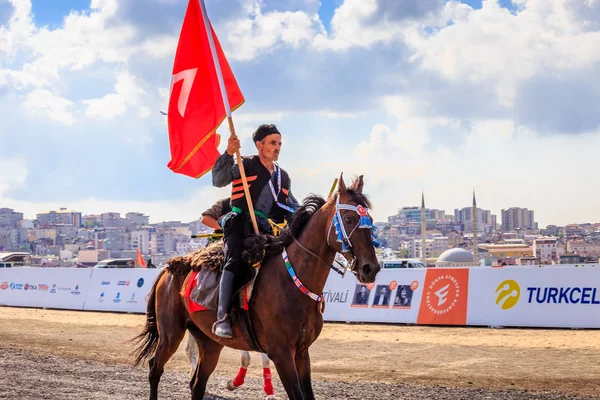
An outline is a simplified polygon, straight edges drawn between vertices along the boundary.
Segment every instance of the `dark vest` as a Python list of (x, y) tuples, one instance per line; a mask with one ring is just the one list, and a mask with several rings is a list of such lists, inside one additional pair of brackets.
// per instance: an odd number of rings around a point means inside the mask
[[(253, 157), (243, 158), (243, 163), (249, 187), (250, 196), (254, 205), (255, 205), (263, 189), (268, 183), (271, 177), (271, 173), (261, 162), (258, 156), (251, 156)], [(233, 207), (239, 208), (248, 212), (248, 208), (241, 178), (236, 180), (232, 184), (231, 203)], [(289, 176), (285, 170), (281, 169), (281, 192), (277, 186), (277, 181), (274, 185), (275, 193), (279, 192), (278, 201), (282, 204), (287, 205), (290, 182)], [(269, 212), (268, 217), (277, 223), (281, 223), (285, 220), (286, 211), (274, 203), (272, 208)]]
[(230, 198), (226, 198), (226, 199), (221, 200), (221, 216), (222, 216), (229, 213), (231, 210), (231, 200)]

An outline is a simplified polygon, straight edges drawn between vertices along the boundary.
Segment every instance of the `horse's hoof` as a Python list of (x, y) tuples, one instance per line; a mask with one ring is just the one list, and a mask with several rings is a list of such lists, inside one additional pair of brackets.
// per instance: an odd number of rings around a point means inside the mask
[(233, 391), (237, 389), (238, 388), (234, 385), (233, 380), (229, 380), (227, 384), (227, 388), (229, 391)]

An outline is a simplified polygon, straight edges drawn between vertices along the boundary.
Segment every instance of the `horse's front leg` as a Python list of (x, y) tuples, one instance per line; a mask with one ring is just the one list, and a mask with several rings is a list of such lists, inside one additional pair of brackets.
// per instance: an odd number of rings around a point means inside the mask
[(312, 387), (311, 372), (310, 358), (308, 349), (304, 350), (304, 351), (297, 353), (295, 358), (296, 368), (298, 372), (300, 383), (305, 400), (314, 400), (315, 398)]
[(277, 399), (274, 394), (274, 390), (272, 382), (272, 375), (270, 367), (270, 361), (266, 353), (262, 353), (263, 377), (263, 389), (266, 395), (266, 400), (272, 400)]
[(290, 400), (305, 400), (300, 384), (295, 362), (294, 357), (290, 348), (276, 350), (274, 353), (269, 353), (269, 357), (274, 363), (281, 381)]

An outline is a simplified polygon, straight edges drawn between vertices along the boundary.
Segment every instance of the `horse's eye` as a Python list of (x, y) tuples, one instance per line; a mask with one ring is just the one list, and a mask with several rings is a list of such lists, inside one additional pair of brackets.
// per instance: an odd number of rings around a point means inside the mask
[(353, 222), (352, 221), (350, 217), (344, 217), (344, 222), (349, 224)]

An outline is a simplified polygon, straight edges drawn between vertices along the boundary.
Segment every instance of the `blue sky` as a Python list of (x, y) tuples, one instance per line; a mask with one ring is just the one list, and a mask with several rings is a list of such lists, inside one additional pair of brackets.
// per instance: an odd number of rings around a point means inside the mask
[[(233, 117), (243, 140), (243, 154), (254, 152), (249, 136), (259, 123), (274, 122), (285, 135), (281, 165), (291, 173), (296, 198), (314, 192), (323, 194), (342, 170), (348, 177), (364, 173), (376, 218), (382, 220), (402, 206), (418, 204), (421, 189), (425, 190), (428, 206), (447, 210), (468, 206), (471, 188), (476, 188), (480, 205), (496, 214), (511, 206), (530, 207), (541, 224), (600, 221), (600, 213), (586, 188), (596, 179), (592, 163), (600, 140), (599, 71), (600, 5), (574, 0), (468, 0), (462, 1), (414, 0), (207, 0), (207, 9), (247, 102)], [(226, 191), (210, 187), (210, 175), (198, 180), (174, 174), (166, 166), (170, 158), (166, 121), (157, 111), (166, 109), (173, 57), (187, 0), (0, 0), (0, 168), (11, 172), (0, 177), (0, 206), (14, 207), (30, 216), (46, 208), (66, 207), (79, 209), (84, 213), (141, 211), (150, 214), (153, 222), (169, 219), (191, 220)], [(572, 193), (558, 190), (566, 181), (573, 185)]]
[(68, 0), (58, 1), (36, 0), (32, 0), (32, 9), (36, 25), (41, 26), (48, 26), (51, 28), (57, 28), (61, 26), (65, 16), (67, 16), (72, 11), (89, 11), (90, 5), (90, 0)]

